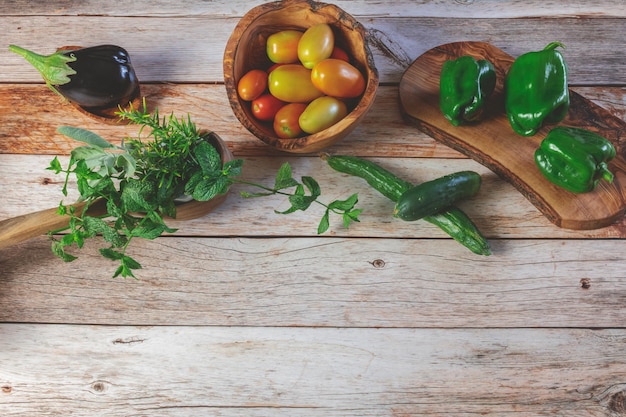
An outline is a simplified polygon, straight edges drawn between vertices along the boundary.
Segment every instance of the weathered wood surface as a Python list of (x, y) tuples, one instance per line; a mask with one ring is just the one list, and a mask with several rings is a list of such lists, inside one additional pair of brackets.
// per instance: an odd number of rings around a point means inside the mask
[[(485, 19), (412, 18), (366, 17), (362, 22), (371, 36), (371, 46), (382, 83), (397, 83), (406, 67), (421, 54), (438, 45), (461, 40), (486, 41), (513, 56), (532, 50), (542, 49), (549, 41), (558, 40), (568, 46), (565, 55), (572, 72), (569, 80), (573, 85), (626, 84), (626, 61), (614, 53), (623, 46), (623, 34), (626, 30), (624, 19), (611, 17), (591, 19), (572, 17), (557, 18)], [(143, 82), (206, 83), (223, 81), (222, 60), (226, 43), (239, 18), (208, 15), (186, 17), (121, 17), (117, 19), (104, 16), (10, 16), (3, 18), (4, 38), (17, 45), (45, 54), (52, 53), (56, 48), (67, 45), (80, 45), (87, 46), (105, 43), (123, 44), (130, 54), (139, 79)], [(41, 82), (41, 76), (20, 57), (0, 47), (0, 82)], [(580, 33), (594, 34), (580, 42)]]
[[(204, 218), (171, 224), (180, 229), (173, 235), (131, 244), (131, 250), (143, 265), (136, 280), (110, 279), (115, 267), (97, 253), (101, 240), (89, 241), (74, 263), (66, 264), (53, 257), (45, 235), (0, 251), (0, 416), (249, 416), (585, 416), (626, 416), (626, 309), (626, 219), (599, 230), (573, 231), (555, 227), (515, 189), (487, 169), (403, 122), (398, 105), (398, 81), (409, 64), (423, 52), (440, 44), (464, 40), (486, 41), (514, 56), (556, 40), (565, 42), (571, 89), (626, 121), (626, 61), (623, 57), (626, 9), (621, 1), (355, 1), (335, 1), (369, 28), (381, 84), (370, 114), (351, 135), (327, 151), (369, 157), (407, 180), (419, 182), (460, 169), (474, 169), (484, 177), (482, 192), (461, 205), (489, 239), (494, 253), (488, 257), (475, 256), (428, 222), (405, 223), (391, 218), (391, 203), (357, 179), (332, 172), (317, 155), (287, 155), (271, 151), (239, 124), (228, 104), (223, 84), (222, 59), (225, 43), (240, 17), (261, 0), (152, 2), (44, 1), (0, 1), (2, 40), (45, 53), (65, 44), (117, 43), (129, 48), (147, 97), (163, 113), (189, 114), (200, 127), (216, 131), (229, 145), (236, 156), (245, 159), (243, 178), (270, 184), (281, 162), (290, 161), (295, 176), (312, 175), (321, 183), (323, 199), (329, 200), (359, 192), (362, 221), (344, 230), (339, 219), (331, 217), (331, 231), (319, 237), (315, 233), (322, 209), (281, 216), (273, 211), (288, 208), (284, 196), (247, 200), (237, 194), (248, 188), (236, 184), (224, 204)], [(40, 75), (4, 47), (0, 48), (0, 220), (59, 204), (63, 180), (45, 169), (56, 154), (65, 163), (74, 143), (54, 131), (60, 124), (88, 128), (115, 142), (138, 131), (132, 126), (99, 123), (71, 109), (43, 85)], [(78, 196), (70, 186), (70, 202)]]
[(143, 263), (137, 281), (111, 280), (114, 263), (101, 260), (97, 250), (102, 241), (90, 241), (69, 268), (53, 256), (45, 237), (0, 252), (1, 279), (0, 321), (101, 324), (347, 327), (414, 327), (445, 328), (468, 327), (622, 327), (626, 314), (623, 307), (626, 291), (626, 253), (612, 240), (499, 239), (492, 242), (493, 255), (486, 257), (476, 256), (449, 239), (405, 239), (341, 238), (327, 236), (320, 238), (278, 237), (197, 238), (165, 237), (152, 242), (135, 242), (129, 253)]
[[(0, 112), (3, 122), (0, 126), (0, 154), (68, 154), (77, 143), (55, 132), (57, 127), (62, 125), (79, 126), (93, 131), (118, 145), (124, 136), (136, 136), (138, 129), (134, 126), (101, 123), (75, 110), (51, 91), (41, 85), (19, 84), (0, 84)], [(366, 117), (350, 136), (333, 146), (329, 151), (367, 157), (458, 158), (464, 156), (430, 137), (403, 121), (398, 102), (398, 85), (379, 87), (371, 112), (375, 117)], [(158, 108), (162, 115), (173, 113), (179, 116), (190, 115), (197, 126), (214, 131), (226, 141), (235, 155), (240, 157), (253, 156), (280, 155), (251, 134), (239, 123), (230, 108), (223, 85), (205, 84), (152, 84), (143, 86), (142, 91), (148, 103)], [(600, 87), (574, 87), (572, 90), (626, 121), (626, 86), (604, 86)], [(29, 116), (33, 110), (38, 112), (36, 117)]]
[(287, 415), (292, 416), (338, 416), (345, 417), (518, 415), (576, 417), (623, 415), (626, 365), (622, 358), (626, 335), (623, 330), (543, 329), (492, 330), (486, 329), (368, 329), (241, 327), (143, 327), (0, 324), (0, 353), (17, 357), (38, 358), (36, 371), (29, 360), (2, 363), (0, 403), (6, 417), (17, 417), (38, 415), (115, 416), (119, 415), (183, 417), (195, 415), (216, 415), (234, 417)]

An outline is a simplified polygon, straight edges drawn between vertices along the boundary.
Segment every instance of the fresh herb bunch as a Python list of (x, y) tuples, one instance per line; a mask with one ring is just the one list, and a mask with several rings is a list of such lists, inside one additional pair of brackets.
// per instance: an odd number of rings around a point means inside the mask
[[(345, 200), (335, 200), (328, 205), (318, 200), (321, 190), (317, 180), (304, 175), (300, 182), (293, 178), (290, 164), (284, 163), (277, 172), (273, 188), (236, 178), (242, 173), (243, 160), (237, 159), (222, 163), (220, 154), (212, 144), (206, 141), (190, 118), (160, 117), (157, 110), (152, 114), (148, 113), (144, 102), (142, 110), (132, 108), (118, 112), (120, 118), (141, 126), (138, 138), (125, 138), (120, 146), (114, 145), (93, 132), (79, 128), (64, 126), (58, 127), (58, 132), (85, 144), (72, 150), (67, 168), (63, 167), (56, 156), (47, 169), (66, 175), (62, 193), (67, 197), (67, 187), (71, 175), (75, 175), (81, 202), (85, 203), (82, 209), (60, 203), (58, 213), (70, 216), (69, 226), (61, 230), (50, 231), (53, 252), (65, 262), (77, 259), (66, 250), (74, 244), (80, 249), (86, 239), (101, 235), (110, 247), (99, 249), (102, 256), (120, 263), (113, 276), (134, 277), (133, 270), (140, 269), (142, 265), (126, 253), (133, 238), (154, 239), (164, 234), (177, 231), (165, 225), (164, 216), (176, 218), (176, 199), (185, 194), (198, 201), (206, 201), (226, 192), (234, 182), (249, 185), (263, 190), (257, 193), (241, 192), (242, 197), (260, 197), (278, 194), (287, 196), (292, 207), (277, 214), (288, 214), (299, 210), (306, 211), (314, 202), (326, 208), (317, 229), (318, 235), (329, 229), (329, 217), (331, 212), (342, 216), (344, 227), (357, 220), (361, 210), (354, 208), (359, 198), (356, 193)], [(90, 215), (88, 211), (93, 204), (104, 204), (106, 208), (104, 215)], [(57, 240), (53, 235), (66, 230), (67, 234)], [(149, 128), (150, 132), (142, 138), (144, 128)]]

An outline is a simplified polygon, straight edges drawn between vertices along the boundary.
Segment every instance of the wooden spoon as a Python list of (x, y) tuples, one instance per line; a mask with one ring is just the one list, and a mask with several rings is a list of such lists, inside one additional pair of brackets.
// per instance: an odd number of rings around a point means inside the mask
[[(62, 216), (57, 213), (56, 207), (0, 221), (0, 250), (49, 232), (67, 227), (69, 223), (69, 216)], [(225, 201), (227, 194), (222, 194), (208, 201), (190, 201), (177, 204), (176, 221), (184, 221), (201, 217), (209, 213)], [(216, 147), (222, 158), (222, 163), (234, 159), (233, 155), (221, 138), (213, 132), (203, 132), (203, 136)], [(92, 216), (98, 216), (106, 213), (106, 206), (103, 200), (98, 200), (89, 207), (88, 214)], [(84, 207), (84, 203), (79, 203), (72, 205), (77, 208), (77, 213), (81, 213)], [(166, 219), (175, 220), (167, 217)]]
[[(613, 183), (601, 181), (593, 192), (577, 194), (565, 190), (551, 183), (541, 174), (534, 161), (534, 153), (545, 136), (554, 126), (545, 126), (533, 137), (522, 137), (512, 130), (504, 110), (504, 79), (515, 58), (490, 44), (481, 42), (458, 42), (439, 46), (428, 51), (419, 57), (407, 68), (400, 81), (399, 90), (400, 105), (404, 118), (432, 137), (486, 166), (513, 185), (551, 221), (559, 227), (571, 229), (594, 229), (607, 226), (622, 218), (626, 207), (626, 163), (623, 143), (626, 139), (626, 123), (582, 96), (570, 90), (570, 114), (559, 124), (588, 129), (597, 133), (612, 141), (617, 151), (617, 156), (608, 166), (615, 176)], [(493, 96), (489, 99), (483, 120), (472, 125), (454, 127), (444, 117), (439, 107), (439, 78), (442, 65), (447, 60), (457, 58), (464, 55), (470, 55), (478, 59), (488, 59), (494, 64), (497, 74), (497, 84)]]

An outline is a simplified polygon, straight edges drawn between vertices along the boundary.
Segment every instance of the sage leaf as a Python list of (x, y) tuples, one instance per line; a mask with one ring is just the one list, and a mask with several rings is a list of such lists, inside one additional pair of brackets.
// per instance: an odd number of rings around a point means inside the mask
[(95, 147), (102, 148), (114, 148), (115, 146), (97, 134), (86, 129), (68, 126), (60, 126), (57, 128), (57, 132), (77, 141), (83, 142)]

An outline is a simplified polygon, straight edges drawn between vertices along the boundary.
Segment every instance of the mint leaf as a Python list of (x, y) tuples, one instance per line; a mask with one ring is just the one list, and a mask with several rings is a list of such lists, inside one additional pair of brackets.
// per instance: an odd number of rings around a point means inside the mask
[(236, 160), (227, 161), (224, 165), (223, 169), (226, 174), (230, 177), (235, 177), (241, 175), (244, 161), (241, 159), (234, 159)]
[(319, 185), (318, 182), (311, 177), (307, 176), (303, 176), (302, 179), (302, 183), (306, 186), (310, 193), (312, 197), (316, 198), (315, 199), (321, 195), (321, 190)]
[(224, 188), (228, 186), (228, 181), (226, 177), (221, 176), (216, 178), (210, 179), (206, 179), (197, 184), (192, 194), (193, 198), (198, 201), (207, 201), (213, 198), (217, 195), (224, 192)]
[(122, 190), (121, 199), (122, 204), (126, 211), (135, 212), (154, 210), (155, 208), (154, 204), (148, 201), (147, 198), (154, 193), (154, 188), (152, 184), (135, 180), (127, 182)]
[(328, 207), (332, 210), (348, 211), (352, 209), (358, 201), (358, 194), (355, 193), (345, 200), (336, 200), (330, 203)]
[(204, 175), (209, 175), (217, 171), (220, 171), (222, 167), (221, 160), (220, 156), (217, 150), (209, 142), (203, 141), (197, 145), (195, 149), (194, 154), (202, 171)]
[(327, 209), (322, 217), (322, 218), (318, 226), (317, 233), (318, 234), (322, 234), (328, 230), (330, 225), (329, 220), (329, 210)]
[(55, 156), (53, 160), (50, 162), (50, 166), (47, 168), (45, 169), (54, 171), (55, 174), (59, 174), (63, 169), (58, 159), (59, 158)]
[(61, 259), (65, 262), (71, 262), (77, 259), (77, 257), (70, 254), (66, 253), (64, 249), (64, 245), (60, 242), (56, 241), (52, 241), (52, 253)]
[(276, 190), (280, 190), (296, 186), (299, 184), (292, 176), (292, 172), (291, 167), (286, 161), (279, 169), (276, 176), (275, 180), (274, 189)]

